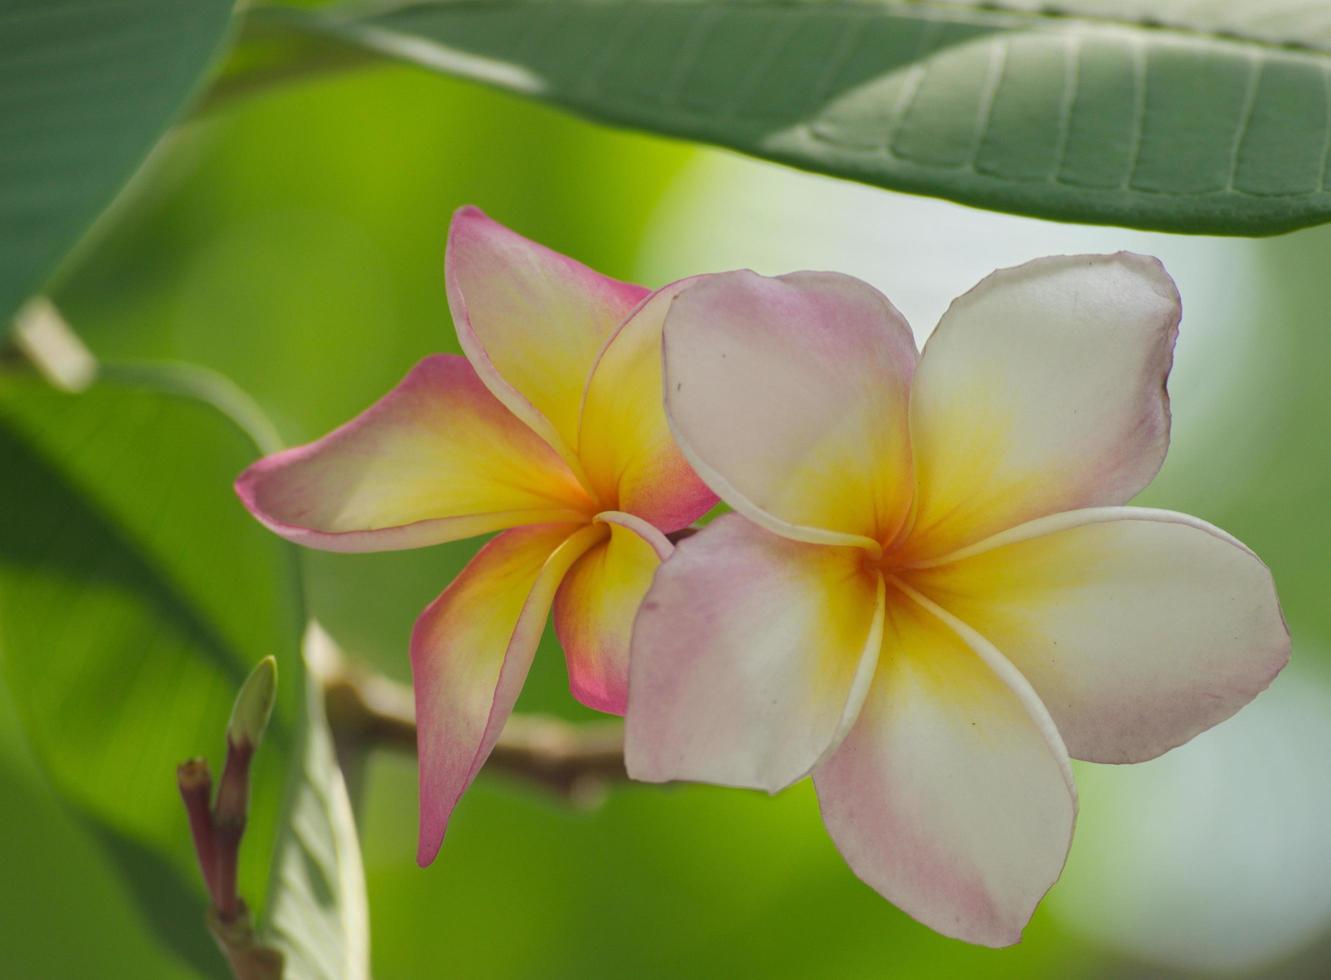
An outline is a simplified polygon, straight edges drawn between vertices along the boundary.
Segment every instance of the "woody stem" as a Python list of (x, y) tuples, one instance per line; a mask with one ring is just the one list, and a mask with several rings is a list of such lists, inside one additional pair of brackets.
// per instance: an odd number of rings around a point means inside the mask
[[(487, 762), (487, 769), (511, 775), (576, 803), (594, 802), (608, 783), (627, 779), (623, 754), (623, 724), (617, 720), (575, 724), (552, 717), (514, 715), (507, 722)], [(339, 742), (413, 753), (417, 750), (417, 732), (413, 697), (410, 688), (339, 659), (320, 671), (326, 698), (328, 720)]]

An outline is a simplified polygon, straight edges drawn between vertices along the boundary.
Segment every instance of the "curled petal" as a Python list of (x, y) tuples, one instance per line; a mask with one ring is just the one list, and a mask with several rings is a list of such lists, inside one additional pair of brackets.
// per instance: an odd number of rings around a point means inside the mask
[(911, 430), (918, 488), (910, 552), (934, 557), (1035, 517), (1076, 508), (1124, 503), (1150, 482), (1163, 460), (1169, 436), (1169, 410), (1165, 386), (1182, 309), (1175, 285), (1157, 260), (1128, 253), (1051, 257), (995, 272), (951, 305), (924, 349), (911, 399)]
[(629, 513), (602, 513), (596, 519), (607, 526), (611, 536), (584, 554), (568, 572), (554, 600), (554, 624), (567, 661), (571, 692), (582, 703), (597, 710), (623, 715), (627, 706), (629, 649), (634, 617), (660, 563), (670, 555), (673, 545), (654, 527)]
[(907, 428), (907, 398), (917, 353), (907, 323), (881, 294), (858, 279), (831, 273), (798, 273), (771, 280), (747, 271), (705, 277), (680, 293), (667, 313), (664, 334), (666, 409), (679, 445), (700, 476), (734, 509), (777, 534), (814, 543), (866, 545), (872, 549), (895, 533), (910, 507), (911, 470)]
[(783, 539), (731, 513), (681, 542), (659, 572), (641, 607), (633, 633), (625, 754), (630, 776), (650, 782), (684, 779), (777, 791), (807, 774), (844, 734), (854, 720), (878, 657), (883, 615), (881, 576), (864, 564), (861, 549), (812, 545)]
[(446, 542), (523, 524), (586, 520), (594, 508), (584, 489), (558, 455), (488, 392), (464, 357), (437, 354), (418, 363), (398, 386), (360, 416), (318, 441), (266, 457), (248, 468), (236, 481), (236, 492), (253, 515), (281, 536), (309, 547), (348, 552), (394, 550)]
[(1055, 515), (1019, 526), (911, 573), (911, 583), (991, 640), (1025, 675), (1049, 709), (1073, 757), (1098, 762), (1136, 762), (1155, 757), (1227, 718), (1264, 689), (1288, 661), (1290, 643), (1269, 570), (1252, 552), (1221, 530), (1187, 515), (1137, 508), (1100, 508)]
[(858, 876), (901, 909), (938, 932), (974, 943), (999, 946), (1015, 943), (1038, 902), (1059, 875), (1069, 846), (1076, 813), (1075, 793), (1065, 752), (1048, 715), (1023, 680), (984, 640), (954, 621), (946, 622), (889, 585), (888, 620), (878, 672), (853, 730), (814, 775), (824, 821), (840, 852)]
[(714, 505), (717, 498), (690, 467), (672, 437), (663, 408), (661, 334), (666, 312), (678, 291), (696, 280), (685, 280), (656, 291), (612, 336), (593, 369), (584, 398), (578, 449), (589, 480), (603, 500), (614, 501), (620, 510), (636, 514), (668, 533), (688, 525)]
[(570, 460), (575, 460), (582, 393), (597, 357), (610, 334), (650, 292), (644, 288), (605, 277), (578, 262), (531, 241), (502, 226), (474, 207), (464, 207), (456, 213), (451, 224), (445, 262), (448, 297), (459, 341), (476, 370), (495, 396)]
[(437, 856), (453, 807), (488, 757), (522, 687), (557, 588), (568, 568), (607, 533), (598, 525), (545, 525), (513, 529), (493, 538), (418, 619), (412, 635), (411, 656), (418, 725), (417, 733), (420, 776), (420, 831), (418, 862), (426, 866)]

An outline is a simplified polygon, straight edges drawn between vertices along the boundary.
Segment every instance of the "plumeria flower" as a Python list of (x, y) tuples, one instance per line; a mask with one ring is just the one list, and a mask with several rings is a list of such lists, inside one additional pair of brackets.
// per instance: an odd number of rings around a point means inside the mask
[(630, 775), (643, 781), (686, 779), (776, 791), (812, 773), (825, 825), (855, 874), (909, 914), (946, 935), (995, 946), (1013, 943), (1064, 864), (1078, 807), (1068, 758), (1120, 764), (1150, 759), (1225, 719), (1265, 688), (1288, 660), (1289, 640), (1269, 572), (1252, 552), (1221, 530), (1184, 514), (1122, 506), (1154, 477), (1167, 450), (1169, 415), (1165, 386), (1181, 311), (1175, 285), (1155, 259), (1122, 254), (1047, 258), (994, 273), (953, 303), (919, 356), (903, 317), (868, 284), (836, 274), (799, 273), (771, 280), (743, 271), (709, 278), (678, 294), (664, 326), (665, 397), (675, 438), (700, 476), (735, 510), (681, 543), (644, 600), (633, 638), (626, 752)]
[(611, 279), (517, 235), (472, 208), (463, 208), (452, 222), (445, 261), (449, 303), (464, 356), (434, 355), (418, 363), (398, 386), (357, 418), (314, 443), (261, 459), (237, 478), (236, 491), (249, 510), (270, 529), (297, 543), (330, 551), (361, 552), (423, 547), (500, 530), (419, 618), (410, 642), (417, 711), (421, 794), (420, 863), (429, 864), (439, 849), (451, 811), (486, 759), (522, 687), (550, 608), (564, 649), (573, 696), (595, 709), (622, 714), (626, 705), (628, 647), (633, 617), (658, 565), (673, 549), (666, 535), (686, 526), (716, 502), (674, 446), (662, 409), (660, 331), (665, 310), (681, 283), (656, 292)]

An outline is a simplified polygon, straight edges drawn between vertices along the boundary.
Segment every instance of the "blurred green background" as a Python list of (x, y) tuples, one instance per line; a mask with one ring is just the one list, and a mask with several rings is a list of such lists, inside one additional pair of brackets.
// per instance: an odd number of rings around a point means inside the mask
[[(417, 869), (415, 759), (386, 755), (373, 758), (358, 803), (369, 892), (376, 977), (1091, 977), (1201, 975), (1325, 976), (1331, 968), (1331, 606), (1330, 419), (1331, 227), (1260, 241), (1207, 239), (1050, 224), (892, 194), (665, 141), (601, 128), (514, 99), (412, 70), (388, 69), (342, 76), (222, 109), (171, 136), (62, 273), (53, 298), (100, 358), (194, 361), (226, 374), (258, 401), (290, 444), (312, 439), (367, 406), (428, 352), (457, 350), (442, 287), (443, 242), (451, 210), (471, 202), (523, 233), (614, 275), (656, 285), (688, 273), (745, 265), (769, 273), (830, 267), (864, 276), (886, 291), (924, 336), (947, 302), (992, 268), (1047, 253), (1128, 248), (1160, 255), (1180, 282), (1186, 310), (1174, 381), (1175, 448), (1144, 503), (1193, 513), (1232, 531), (1272, 565), (1295, 640), (1294, 662), (1268, 693), (1230, 722), (1155, 763), (1123, 769), (1081, 766), (1082, 817), (1067, 870), (1015, 949), (974, 949), (921, 928), (853, 878), (822, 829), (808, 784), (775, 798), (714, 788), (622, 786), (599, 808), (579, 813), (497, 776), (483, 775), (460, 806), (437, 864)], [(193, 976), (192, 968), (151, 937), (101, 849), (63, 809), (31, 760), (6, 704), (0, 704), (1, 946), (12, 977)], [(347, 650), (400, 680), (408, 678), (407, 637), (414, 618), (476, 550), (474, 541), (417, 552), (363, 556), (304, 553), (312, 610)], [(548, 634), (519, 709), (590, 718), (569, 699), (559, 651)]]

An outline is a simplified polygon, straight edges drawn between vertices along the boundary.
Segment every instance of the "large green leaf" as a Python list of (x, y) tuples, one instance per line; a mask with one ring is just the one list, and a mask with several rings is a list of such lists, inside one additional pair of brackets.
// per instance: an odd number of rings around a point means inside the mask
[(0, 4), (0, 326), (29, 294), (37, 290), (138, 166), (186, 100), (213, 59), (228, 26), (233, 0), (3, 0)]
[[(255, 30), (268, 40), (280, 24), (562, 105), (603, 120), (722, 145), (805, 168), (989, 208), (1073, 221), (1222, 234), (1266, 234), (1326, 221), (1331, 215), (1327, 176), (1331, 24), (1322, 5), (1240, 0), (1208, 6), (1187, 0), (1122, 3), (1099, 0), (921, 3), (861, 0), (427, 0), (334, 11), (255, 11)], [(293, 57), (312, 57), (308, 46), (292, 45)]]
[[(240, 892), (262, 917), (270, 865), (274, 866), (271, 908), (284, 908), (282, 940), (313, 926), (316, 918), (291, 891), (318, 887), (324, 905), (355, 899), (356, 843), (331, 834), (346, 807), (340, 776), (328, 756), (321, 709), (307, 704), (300, 644), (304, 615), (293, 554), (246, 515), (231, 491), (233, 475), (257, 454), (253, 439), (217, 407), (226, 388), (181, 372), (115, 371), (82, 395), (62, 394), (23, 374), (0, 373), (0, 612), (0, 665), (32, 748), (56, 787), (119, 865), (160, 941), (201, 970), (217, 973), (222, 963), (203, 926), (204, 896), (174, 778), (176, 764), (195, 754), (208, 754), (217, 773), (232, 700), (252, 665), (268, 653), (279, 658), (279, 699), (268, 735), (255, 760), (252, 816), (241, 853)], [(292, 841), (300, 843), (304, 860), (293, 868)]]

